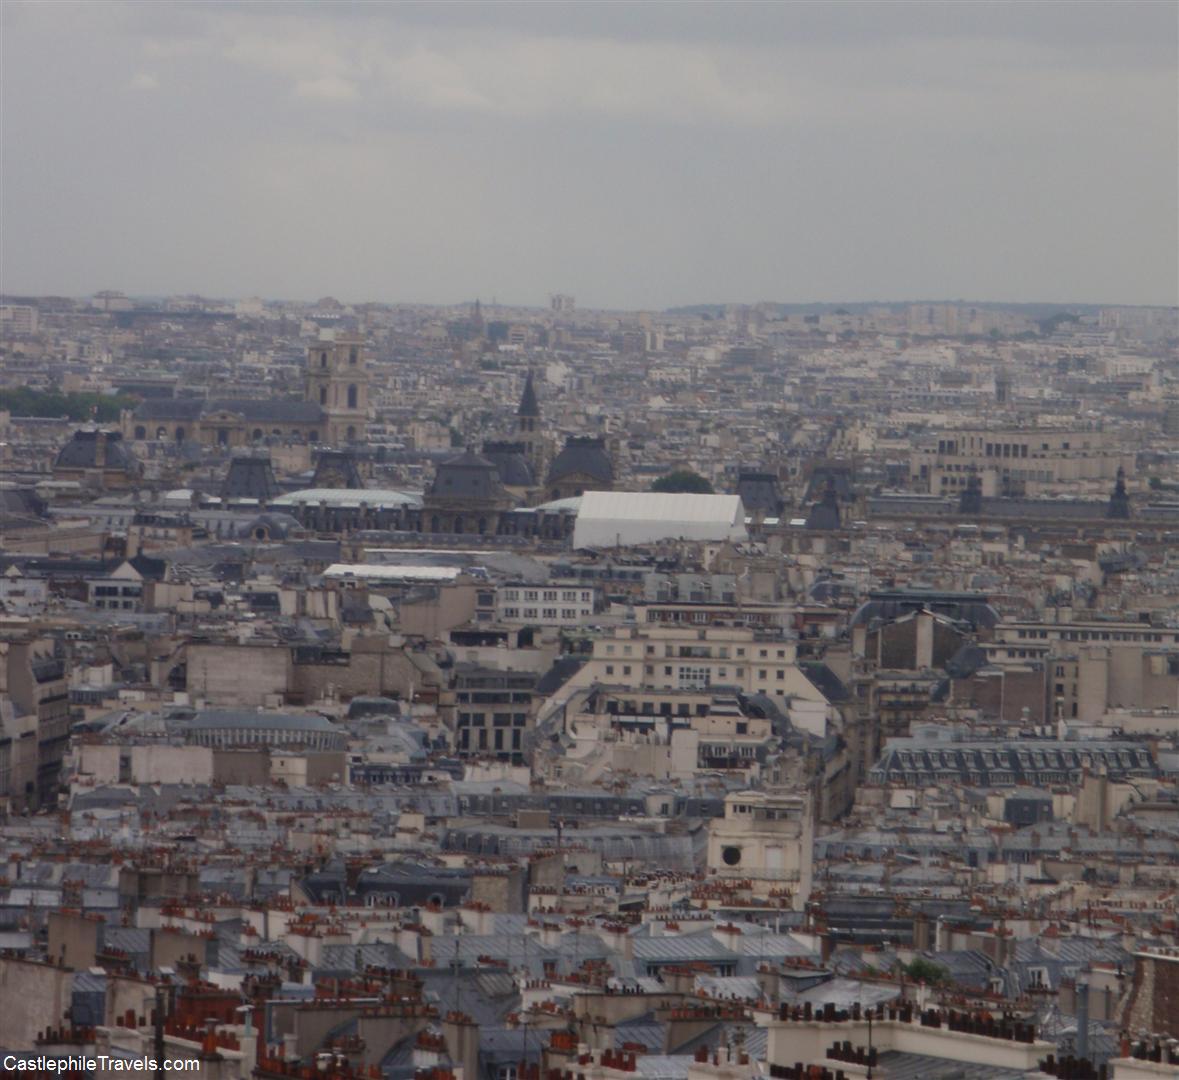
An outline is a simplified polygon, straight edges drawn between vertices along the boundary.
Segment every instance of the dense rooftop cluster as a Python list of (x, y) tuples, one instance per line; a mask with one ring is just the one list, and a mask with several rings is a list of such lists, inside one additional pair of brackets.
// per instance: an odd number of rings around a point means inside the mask
[(0, 1050), (194, 1059), (215, 1080), (318, 1076), (400, 1080), (752, 1080), (756, 1078), (1161, 1077), (1179, 1075), (1179, 321), (1176, 310), (969, 305), (729, 306), (662, 313), (582, 312), (564, 295), (548, 309), (130, 298), (109, 291), (87, 299), (4, 297), (0, 329), (0, 513)]

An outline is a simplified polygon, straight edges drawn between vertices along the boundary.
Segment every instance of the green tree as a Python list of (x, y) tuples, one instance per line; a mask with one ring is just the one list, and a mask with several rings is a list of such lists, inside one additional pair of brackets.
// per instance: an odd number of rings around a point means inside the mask
[(923, 957), (917, 957), (910, 963), (901, 967), (907, 978), (929, 984), (937, 984), (948, 980), (949, 976), (947, 969)]
[(138, 399), (128, 396), (113, 396), (88, 393), (64, 393), (54, 389), (42, 391), (24, 387), (0, 389), (0, 410), (6, 410), (15, 416), (47, 418), (63, 418), (75, 422), (85, 422), (93, 418), (102, 424), (118, 421), (121, 408), (132, 408)]
[(652, 492), (671, 493), (689, 493), (712, 494), (714, 490), (710, 482), (704, 477), (690, 470), (676, 470), (657, 479), (652, 485)]

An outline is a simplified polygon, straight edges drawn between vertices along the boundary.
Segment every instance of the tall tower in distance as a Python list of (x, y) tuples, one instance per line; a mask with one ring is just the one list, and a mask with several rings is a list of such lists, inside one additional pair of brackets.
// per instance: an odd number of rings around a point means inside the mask
[(525, 457), (532, 466), (534, 475), (541, 483), (543, 479), (543, 441), (540, 430), (541, 416), (539, 405), (535, 390), (532, 369), (529, 370), (517, 412), (516, 438), (519, 443), (523, 444)]
[(323, 409), (325, 429), (322, 438), (328, 443), (336, 445), (358, 441), (363, 438), (368, 415), (368, 375), (362, 337), (340, 334), (333, 339), (314, 342), (308, 348), (306, 384), (306, 400)]

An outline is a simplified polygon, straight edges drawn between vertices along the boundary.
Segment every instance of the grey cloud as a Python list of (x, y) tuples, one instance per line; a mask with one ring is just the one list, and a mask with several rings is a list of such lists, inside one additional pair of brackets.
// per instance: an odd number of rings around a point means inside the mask
[(1174, 302), (1176, 298), (1176, 8), (1162, 4), (650, 4), (69, 5), (4, 5), (2, 117), (5, 135), (1, 268), (8, 291), (184, 291), (447, 301), (477, 294), (538, 303), (550, 289), (573, 291), (588, 304), (647, 307), (706, 299), (804, 299), (936, 297)]

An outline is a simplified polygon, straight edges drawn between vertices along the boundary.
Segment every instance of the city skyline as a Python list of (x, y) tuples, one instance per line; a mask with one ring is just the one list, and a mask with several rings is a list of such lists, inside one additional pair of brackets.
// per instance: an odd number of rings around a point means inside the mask
[(427, 7), (4, 5), (2, 288), (7, 294), (85, 294), (108, 286), (134, 294), (345, 296), (379, 302), (452, 303), (494, 287), (514, 303), (537, 302), (559, 287), (590, 308), (628, 310), (730, 302), (851, 302), (846, 297), (968, 296), (973, 302), (1171, 305), (1179, 294), (1176, 263), (1176, 8), (1153, 5), (741, 5), (736, 18), (717, 5)]

